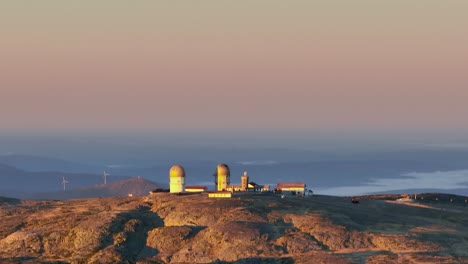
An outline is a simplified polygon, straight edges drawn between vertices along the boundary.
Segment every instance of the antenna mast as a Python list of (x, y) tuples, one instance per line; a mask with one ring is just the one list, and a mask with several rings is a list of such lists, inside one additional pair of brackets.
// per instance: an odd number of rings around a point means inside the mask
[(68, 181), (63, 177), (62, 176), (63, 181), (62, 179), (63, 191), (67, 190), (66, 189), (66, 184), (70, 182)]

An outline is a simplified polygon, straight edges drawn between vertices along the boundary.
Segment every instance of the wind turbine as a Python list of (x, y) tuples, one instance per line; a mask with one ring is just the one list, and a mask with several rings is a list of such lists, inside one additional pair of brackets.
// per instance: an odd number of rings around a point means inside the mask
[(105, 171), (104, 170), (103, 177), (105, 186), (107, 183), (107, 176), (109, 176), (109, 174)]
[(63, 181), (62, 179), (63, 190), (65, 191), (66, 189), (66, 184), (70, 182), (68, 181), (63, 177), (62, 176)]

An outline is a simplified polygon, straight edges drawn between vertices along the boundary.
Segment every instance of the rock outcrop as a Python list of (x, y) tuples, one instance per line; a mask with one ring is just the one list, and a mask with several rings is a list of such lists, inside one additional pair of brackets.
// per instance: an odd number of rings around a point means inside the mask
[(139, 198), (112, 198), (54, 201), (20, 201), (0, 204), (0, 263), (7, 263), (323, 263), (406, 263), (430, 261), (452, 263), (468, 261), (468, 235), (465, 225), (468, 220), (468, 211), (464, 207), (448, 210), (412, 207), (380, 201), (364, 201), (356, 205), (343, 198), (327, 197), (282, 198), (270, 195), (237, 197), (232, 199), (209, 199), (206, 194), (180, 195), (161, 193)]

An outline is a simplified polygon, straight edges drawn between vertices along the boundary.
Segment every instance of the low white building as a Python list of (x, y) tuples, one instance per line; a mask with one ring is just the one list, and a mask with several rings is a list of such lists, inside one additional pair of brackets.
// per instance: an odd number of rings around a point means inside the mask
[(305, 194), (306, 185), (305, 183), (295, 182), (282, 182), (277, 184), (276, 190), (286, 194), (291, 193), (291, 194), (294, 193), (295, 194), (300, 193)]

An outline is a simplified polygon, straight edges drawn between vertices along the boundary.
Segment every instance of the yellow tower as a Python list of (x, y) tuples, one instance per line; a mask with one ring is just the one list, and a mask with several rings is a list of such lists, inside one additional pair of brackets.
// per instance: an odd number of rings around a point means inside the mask
[(243, 175), (241, 177), (241, 190), (246, 191), (248, 189), (249, 177), (247, 174), (247, 171), (245, 171)]
[(185, 171), (183, 167), (179, 165), (175, 165), (173, 166), (172, 166), (169, 173), (170, 179), (170, 193), (179, 193), (184, 192), (185, 178)]
[(220, 191), (226, 190), (228, 186), (230, 183), (230, 171), (228, 165), (224, 164), (219, 164), (217, 167), (217, 190)]

